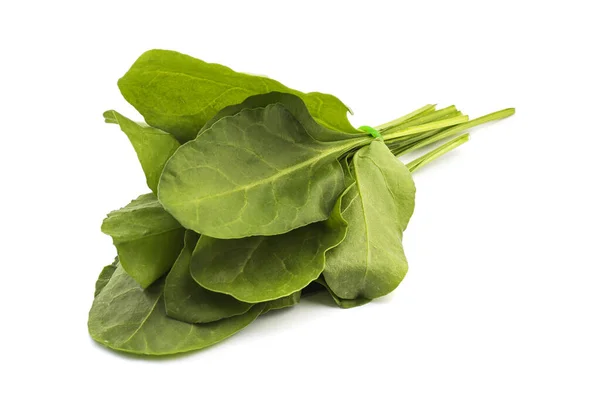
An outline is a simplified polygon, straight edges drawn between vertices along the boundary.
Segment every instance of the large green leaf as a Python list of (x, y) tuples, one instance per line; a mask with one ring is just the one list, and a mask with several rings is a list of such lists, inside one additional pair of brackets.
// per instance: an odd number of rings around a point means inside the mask
[(229, 294), (239, 300), (254, 303), (277, 299), (299, 291), (319, 277), (325, 265), (325, 253), (343, 240), (346, 232), (346, 223), (341, 217), (339, 205), (335, 207), (329, 220), (293, 230), (285, 234), (273, 236), (260, 236), (229, 240), (225, 240), (202, 236), (198, 242), (193, 254), (190, 269), (193, 278), (203, 287), (216, 292)]
[(159, 185), (159, 199), (165, 208), (184, 226), (201, 234), (223, 239), (239, 238), (257, 235), (278, 235), (311, 223), (327, 219), (338, 197), (344, 188), (344, 176), (337, 157), (350, 149), (368, 142), (371, 138), (364, 136), (333, 142), (323, 142), (316, 139), (323, 129), (307, 130), (282, 104), (276, 103), (263, 108), (245, 109), (233, 116), (223, 118), (215, 123), (194, 140), (183, 145), (170, 159), (164, 169)]
[(148, 187), (155, 193), (157, 189), (160, 176), (166, 162), (180, 145), (174, 136), (163, 131), (148, 126), (144, 126), (134, 122), (113, 110), (109, 110), (104, 113), (106, 123), (116, 123), (127, 136), (137, 154), (139, 160), (146, 177)]
[(345, 299), (367, 298), (372, 299), (387, 294), (396, 288), (406, 274), (408, 265), (402, 248), (402, 235), (414, 210), (415, 187), (410, 173), (404, 165), (392, 155), (381, 140), (375, 140), (370, 145), (360, 149), (353, 157), (354, 183), (340, 199), (343, 217), (348, 223), (348, 230), (346, 238), (341, 244), (328, 253), (326, 266), (323, 275), (328, 286), (339, 297)]
[(117, 82), (122, 94), (144, 117), (148, 124), (175, 135), (182, 142), (193, 139), (202, 126), (223, 108), (240, 103), (250, 96), (274, 91), (291, 93), (299, 96), (305, 101), (312, 116), (322, 125), (337, 130), (351, 132), (356, 131), (347, 120), (348, 108), (338, 99), (330, 94), (312, 93), (305, 94), (288, 88), (277, 81), (264, 77), (239, 73), (219, 64), (211, 64), (177, 52), (162, 50), (150, 50), (141, 55), (126, 74)]
[(113, 238), (113, 242), (117, 250), (120, 262), (125, 270), (143, 287), (147, 287), (170, 269), (178, 256), (183, 246), (184, 229), (160, 204), (154, 194), (146, 194), (139, 197), (123, 208), (109, 213), (102, 225), (102, 231)]
[(96, 282), (95, 286), (95, 290), (94, 297), (96, 297), (103, 289), (111, 278), (118, 264), (118, 256), (112, 264), (105, 266), (102, 270)]
[(163, 297), (164, 278), (146, 289), (142, 289), (121, 267), (117, 267), (109, 282), (95, 299), (89, 314), (88, 326), (89, 332), (93, 339), (102, 344), (116, 350), (139, 354), (154, 355), (165, 355), (201, 349), (214, 344), (232, 335), (245, 327), (258, 317), (263, 309), (263, 304), (257, 305), (244, 314), (214, 322), (203, 324), (190, 324), (167, 317)]
[(164, 291), (166, 311), (167, 315), (184, 322), (193, 323), (200, 323), (211, 322), (247, 312), (252, 306), (252, 304), (239, 301), (231, 296), (210, 291), (197, 284), (190, 274), (190, 264), (192, 253), (198, 240), (198, 235), (188, 229), (185, 236), (185, 245), (166, 278)]

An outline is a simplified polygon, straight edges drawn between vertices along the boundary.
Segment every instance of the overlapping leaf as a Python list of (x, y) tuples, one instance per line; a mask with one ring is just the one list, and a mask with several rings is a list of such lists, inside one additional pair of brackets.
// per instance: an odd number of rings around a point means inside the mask
[(160, 204), (154, 194), (146, 194), (139, 197), (124, 207), (108, 214), (102, 225), (102, 231), (112, 237), (121, 263), (126, 272), (143, 287), (147, 287), (167, 272), (173, 265), (183, 246), (184, 229)]
[(113, 349), (132, 353), (150, 355), (164, 355), (201, 349), (214, 344), (232, 335), (247, 326), (261, 314), (265, 304), (256, 305), (244, 314), (205, 324), (193, 324), (179, 321), (166, 316), (163, 294), (164, 278), (145, 289), (144, 289), (124, 271), (122, 267), (117, 267), (110, 280), (95, 299), (89, 314), (88, 330), (94, 340)]
[(308, 224), (327, 219), (338, 197), (344, 188), (344, 178), (342, 169), (337, 159), (341, 154), (369, 140), (364, 136), (331, 142), (322, 142), (315, 138), (322, 134), (322, 127), (307, 131), (311, 126), (301, 124), (287, 108), (278, 102), (263, 108), (245, 109), (233, 116), (222, 118), (195, 139), (180, 147), (167, 163), (160, 180), (158, 197), (165, 208), (184, 226), (204, 235), (225, 239), (231, 239), (257, 235), (274, 235), (281, 234)]
[(325, 253), (343, 240), (346, 232), (346, 224), (341, 218), (339, 205), (333, 212), (331, 218), (325, 222), (315, 223), (296, 229), (285, 234), (273, 236), (260, 236), (229, 240), (216, 239), (205, 236), (201, 237), (194, 251), (190, 268), (193, 278), (202, 286), (213, 291), (228, 294), (242, 301), (254, 303), (277, 299), (301, 290), (321, 274), (325, 265)]
[(150, 126), (133, 122), (114, 111), (104, 112), (106, 122), (119, 124), (136, 151), (152, 193), (141, 196), (122, 209), (109, 213), (101, 229), (111, 236), (119, 254), (114, 263), (103, 268), (96, 283), (95, 296), (88, 322), (89, 332), (96, 341), (116, 350), (149, 355), (165, 355), (204, 348), (235, 334), (265, 312), (296, 305), (302, 296), (325, 288), (339, 307), (354, 308), (388, 293), (398, 286), (408, 269), (401, 240), (413, 211), (415, 190), (410, 173), (466, 141), (467, 135), (459, 136), (404, 166), (392, 154), (402, 154), (455, 136), (468, 128), (512, 115), (515, 109), (506, 109), (471, 121), (453, 106), (438, 110), (430, 104), (369, 131), (379, 140), (353, 128), (347, 120), (347, 107), (333, 96), (319, 93), (301, 93), (265, 77), (237, 73), (222, 65), (210, 64), (173, 51), (154, 50), (144, 53), (118, 83), (124, 98), (137, 108)]
[(343, 299), (355, 299), (360, 298), (373, 299), (387, 294), (396, 288), (406, 274), (407, 264), (402, 245), (402, 234), (413, 212), (415, 187), (410, 173), (406, 167), (394, 157), (381, 140), (375, 140), (368, 146), (362, 148), (353, 156), (353, 175), (355, 181), (340, 199), (343, 217), (348, 223), (348, 230), (345, 240), (328, 254), (326, 267), (323, 274), (326, 282), (335, 295)]
[(262, 314), (264, 314), (270, 311), (277, 310), (294, 306), (300, 302), (301, 295), (301, 291), (297, 291), (288, 296), (283, 297), (270, 301), (264, 303), (265, 305)]
[(123, 116), (115, 111), (110, 110), (104, 113), (106, 123), (116, 123), (127, 136), (135, 150), (146, 177), (147, 184), (154, 194), (156, 192), (160, 176), (166, 162), (180, 145), (178, 141), (171, 135), (165, 132), (151, 127), (138, 124)]
[(337, 306), (344, 309), (348, 309), (364, 305), (371, 301), (371, 299), (360, 297), (353, 299), (344, 299), (337, 296), (331, 289), (327, 284), (323, 277), (321, 275), (315, 282), (319, 284), (325, 288)]
[[(309, 111), (304, 101), (299, 97), (293, 94), (278, 92), (271, 92), (264, 94), (256, 95), (249, 97), (240, 104), (232, 105), (225, 108), (220, 111), (202, 127), (198, 134), (201, 134), (221, 119), (228, 116), (233, 116), (245, 109), (249, 109), (264, 108), (273, 104), (279, 104), (283, 105), (313, 138), (319, 141), (328, 142), (346, 140), (356, 138), (356, 132), (349, 133), (344, 131), (330, 129), (321, 125), (315, 121)], [(364, 133), (359, 131), (363, 135)]]
[(348, 108), (338, 99), (332, 95), (319, 93), (304, 93), (290, 89), (276, 81), (265, 77), (239, 73), (221, 65), (208, 63), (174, 51), (158, 50), (150, 50), (141, 55), (131, 68), (119, 81), (119, 87), (125, 99), (135, 107), (144, 117), (148, 124), (173, 134), (182, 142), (193, 139), (204, 124), (225, 107), (238, 104), (250, 96), (276, 91), (294, 94), (303, 99), (312, 115), (321, 125), (337, 130), (349, 132), (357, 131), (350, 125), (347, 118)]
[(185, 244), (173, 267), (166, 278), (164, 291), (166, 311), (167, 315), (178, 320), (191, 323), (201, 323), (210, 322), (245, 313), (251, 308), (252, 304), (239, 301), (228, 295), (210, 291), (197, 284), (190, 274), (190, 265), (192, 254), (198, 240), (198, 235), (188, 229), (185, 236)]
[(119, 264), (117, 256), (112, 264), (105, 266), (102, 270), (96, 282), (95, 286), (95, 290), (94, 297), (96, 297), (103, 289), (111, 278), (116, 268)]

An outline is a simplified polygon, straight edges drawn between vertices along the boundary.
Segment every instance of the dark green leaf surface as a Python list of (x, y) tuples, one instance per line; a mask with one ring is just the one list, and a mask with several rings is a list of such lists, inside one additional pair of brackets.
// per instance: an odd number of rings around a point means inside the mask
[(167, 315), (180, 321), (192, 323), (202, 323), (211, 322), (245, 313), (251, 308), (252, 304), (239, 301), (228, 295), (210, 291), (197, 284), (190, 274), (190, 265), (192, 253), (198, 240), (198, 235), (188, 230), (185, 235), (185, 245), (166, 278), (164, 291), (166, 311)]
[(305, 101), (311, 114), (321, 125), (337, 130), (351, 132), (356, 131), (347, 120), (348, 108), (338, 99), (330, 94), (312, 93), (305, 94), (288, 88), (277, 81), (264, 77), (234, 72), (230, 68), (217, 64), (211, 64), (177, 52), (162, 50), (150, 50), (141, 55), (131, 68), (119, 81), (119, 87), (125, 99), (135, 107), (144, 117), (148, 124), (173, 134), (182, 142), (193, 139), (204, 124), (225, 107), (241, 103), (248, 97), (273, 91), (291, 93), (299, 96)]
[(340, 245), (328, 253), (326, 267), (323, 274), (327, 284), (338, 297), (345, 299), (367, 298), (372, 299), (388, 294), (398, 286), (407, 271), (407, 264), (402, 245), (402, 234), (414, 210), (415, 187), (410, 173), (404, 164), (395, 158), (381, 140), (377, 140), (357, 151), (353, 158), (354, 177), (355, 182), (345, 193), (341, 199), (342, 216), (348, 223), (348, 230), (346, 238)]
[(95, 290), (94, 297), (98, 295), (106, 285), (111, 278), (118, 264), (118, 256), (112, 264), (105, 266), (102, 270), (96, 282), (95, 286)]
[(430, 104), (375, 128), (354, 129), (347, 119), (348, 108), (334, 96), (320, 93), (301, 93), (267, 77), (238, 73), (222, 65), (210, 64), (174, 51), (153, 50), (143, 53), (117, 84), (126, 100), (140, 112), (148, 125), (137, 123), (112, 110), (104, 113), (106, 123), (118, 124), (133, 145), (152, 193), (140, 196), (122, 209), (111, 212), (102, 223), (102, 231), (111, 236), (118, 253), (114, 263), (102, 269), (95, 286), (95, 298), (87, 320), (91, 338), (112, 349), (143, 355), (166, 355), (201, 349), (234, 335), (264, 313), (298, 304), (302, 296), (325, 291), (341, 309), (360, 306), (397, 288), (408, 268), (402, 245), (403, 234), (414, 210), (415, 189), (411, 173), (468, 140), (466, 135), (453, 139), (405, 166), (394, 157), (457, 135), (469, 128), (514, 114), (512, 107), (471, 121), (453, 106), (437, 110)]
[(282, 104), (314, 139), (325, 142), (338, 141), (356, 138), (356, 132), (364, 135), (365, 133), (359, 130), (351, 133), (330, 129), (323, 126), (316, 122), (309, 112), (305, 104), (300, 97), (292, 94), (277, 92), (269, 92), (271, 93), (256, 95), (248, 98), (240, 104), (232, 105), (225, 108), (218, 112), (217, 115), (208, 121), (199, 132), (200, 135), (221, 119), (228, 116), (233, 116), (245, 109), (249, 109), (264, 108), (273, 104)]
[(193, 277), (200, 285), (212, 291), (229, 294), (239, 300), (254, 303), (277, 299), (301, 290), (320, 275), (325, 265), (325, 253), (343, 240), (346, 232), (346, 224), (341, 218), (339, 205), (335, 207), (330, 219), (325, 222), (316, 223), (276, 236), (261, 236), (230, 240), (223, 240), (202, 236), (198, 242), (193, 254), (190, 270)]
[(123, 116), (115, 111), (105, 111), (104, 116), (107, 123), (117, 123), (121, 129), (127, 136), (137, 154), (139, 160), (146, 177), (148, 187), (155, 193), (156, 193), (160, 176), (166, 162), (180, 145), (175, 137), (165, 132), (151, 127), (138, 124)]
[(264, 108), (246, 109), (235, 115), (221, 119), (192, 141), (180, 147), (167, 163), (160, 180), (158, 197), (165, 208), (184, 226), (201, 234), (223, 239), (241, 238), (248, 236), (281, 234), (308, 224), (327, 219), (338, 197), (344, 188), (344, 175), (337, 158), (346, 151), (371, 139), (363, 136), (336, 142), (320, 142), (311, 135), (320, 131), (307, 131), (282, 104), (273, 104)]
[(102, 231), (111, 236), (118, 253), (120, 262), (125, 270), (143, 287), (147, 287), (167, 272), (173, 265), (183, 246), (184, 228), (168, 213), (162, 207), (154, 194), (146, 194), (139, 197), (123, 208), (109, 213), (102, 225)]
[(350, 187), (354, 182), (354, 177), (351, 164), (352, 162), (352, 158), (350, 154), (348, 154), (340, 159), (340, 163), (342, 167), (344, 175), (344, 184), (346, 187)]
[(117, 267), (110, 281), (95, 299), (89, 314), (88, 326), (89, 332), (93, 339), (102, 344), (116, 350), (145, 355), (165, 355), (201, 349), (214, 344), (241, 330), (257, 318), (263, 310), (264, 304), (257, 305), (244, 314), (206, 324), (190, 324), (173, 319), (166, 316), (162, 291), (164, 283), (164, 278), (144, 290), (121, 267)]

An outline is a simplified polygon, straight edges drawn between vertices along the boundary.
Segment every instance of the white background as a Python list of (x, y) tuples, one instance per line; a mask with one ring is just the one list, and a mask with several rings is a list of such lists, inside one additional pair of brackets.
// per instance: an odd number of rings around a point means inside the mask
[[(598, 12), (591, 1), (338, 1), (322, 1), (124, 2), (6, 1), (0, 6), (1, 190), (2, 272), (0, 331), (3, 397), (144, 397), (287, 396), (376, 397), (600, 397), (600, 286), (598, 186), (599, 112)], [(105, 214), (148, 190), (133, 150), (117, 127), (103, 124), (102, 111), (113, 108), (139, 120), (135, 110), (122, 99), (115, 83), (143, 51), (153, 48), (173, 49), (241, 71), (265, 74), (299, 90), (332, 92), (354, 109), (353, 124), (380, 124), (428, 103), (454, 104), (473, 117), (510, 106), (518, 110), (513, 118), (476, 130), (470, 143), (416, 173), (417, 208), (404, 240), (411, 270), (399, 288), (390, 296), (358, 309), (343, 310), (332, 307), (324, 296), (306, 300), (297, 307), (264, 317), (238, 335), (211, 349), (172, 359), (152, 360), (119, 355), (94, 343), (88, 336), (86, 322), (97, 274), (115, 256), (110, 239), (98, 230)]]

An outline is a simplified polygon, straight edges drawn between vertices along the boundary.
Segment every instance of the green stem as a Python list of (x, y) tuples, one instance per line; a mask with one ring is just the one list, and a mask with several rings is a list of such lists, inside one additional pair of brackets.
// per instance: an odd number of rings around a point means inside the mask
[(464, 134), (444, 144), (420, 157), (414, 160), (406, 165), (412, 174), (413, 173), (420, 168), (438, 158), (444, 154), (450, 151), (463, 144), (469, 140), (469, 134)]
[(429, 104), (422, 107), (412, 112), (401, 117), (384, 124), (375, 127), (378, 131), (382, 132), (401, 125), (406, 122), (413, 120), (421, 115), (430, 113), (435, 110), (435, 105)]
[(405, 145), (399, 150), (394, 151), (396, 156), (404, 155), (420, 148), (461, 133), (468, 129), (479, 125), (511, 116), (515, 113), (515, 108), (508, 108), (472, 120), (462, 124), (457, 125), (453, 127), (441, 130), (441, 131), (417, 141), (409, 145)]
[(423, 124), (452, 117), (459, 116), (463, 114), (459, 111), (458, 112), (456, 108), (454, 105), (447, 107), (425, 115), (422, 115), (416, 118), (406, 122), (402, 124), (402, 127), (405, 128)]
[(391, 130), (382, 134), (383, 141), (393, 140), (402, 137), (410, 136), (428, 131), (461, 124), (468, 121), (468, 116), (462, 115), (432, 122), (406, 128), (391, 129)]
[(410, 146), (416, 143), (424, 140), (437, 134), (441, 133), (445, 129), (436, 129), (419, 134), (414, 136), (398, 139), (388, 143), (388, 146), (391, 150), (396, 152), (401, 151)]

